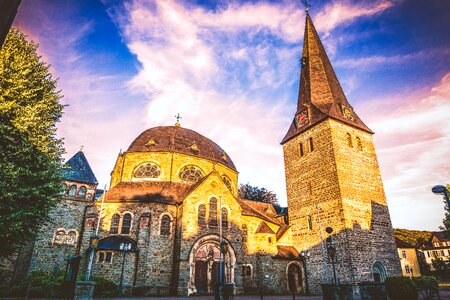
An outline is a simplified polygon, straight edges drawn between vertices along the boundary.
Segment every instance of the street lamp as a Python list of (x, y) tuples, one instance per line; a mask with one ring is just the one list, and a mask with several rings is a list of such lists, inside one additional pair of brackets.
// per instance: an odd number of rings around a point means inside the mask
[(123, 257), (121, 273), (119, 288), (120, 293), (122, 296), (123, 290), (123, 282), (125, 263), (126, 259), (126, 255), (127, 251), (131, 250), (132, 245), (131, 243), (127, 244), (121, 243), (119, 248), (123, 251)]
[(336, 272), (335, 261), (336, 263), (336, 248), (332, 241), (332, 238), (331, 233), (333, 232), (333, 228), (331, 227), (327, 227), (326, 230), (327, 233), (331, 235), (327, 238), (327, 248), (328, 254), (332, 264), (333, 272), (334, 283), (337, 284), (338, 282)]
[(308, 295), (309, 295), (308, 277), (308, 272), (306, 262), (306, 260), (310, 258), (310, 252), (308, 251), (301, 251), (300, 255), (301, 259), (303, 262), (304, 269), (305, 273), (305, 294)]
[(450, 194), (446, 187), (442, 185), (437, 185), (433, 187), (432, 190), (433, 193), (439, 195), (443, 195), (443, 197), (447, 204), (450, 209)]

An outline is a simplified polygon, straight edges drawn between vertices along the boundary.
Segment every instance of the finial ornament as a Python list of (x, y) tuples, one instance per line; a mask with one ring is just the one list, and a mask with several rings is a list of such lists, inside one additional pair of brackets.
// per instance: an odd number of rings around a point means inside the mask
[(82, 152), (84, 146), (82, 144), (79, 151)]
[(177, 119), (176, 125), (175, 123), (175, 126), (179, 127), (180, 125), (179, 120), (182, 119), (182, 118), (179, 113), (174, 117)]
[(309, 0), (301, 0), (301, 1), (305, 8), (305, 11), (308, 12), (310, 7), (311, 7), (311, 4), (307, 1)]

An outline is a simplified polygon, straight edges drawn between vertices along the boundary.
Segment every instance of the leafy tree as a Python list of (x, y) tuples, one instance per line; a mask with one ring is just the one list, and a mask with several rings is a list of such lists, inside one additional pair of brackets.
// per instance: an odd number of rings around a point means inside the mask
[(49, 65), (43, 61), (36, 51), (38, 46), (31, 42), (27, 41), (26, 36), (16, 29), (11, 29), (0, 52), (0, 204), (0, 239), (3, 245), (0, 249), (0, 256), (5, 256), (13, 252), (24, 242), (34, 237), (40, 225), (48, 219), (48, 214), (55, 202), (56, 196), (61, 189), (61, 178), (60, 171), (63, 148), (62, 141), (55, 137), (56, 131), (55, 125), (62, 115), (63, 106), (58, 101), (63, 97), (56, 89), (56, 82), (49, 71)]
[(239, 187), (238, 192), (238, 196), (241, 198), (259, 202), (268, 203), (278, 206), (278, 200), (276, 194), (264, 188), (260, 188), (255, 186), (251, 186), (248, 182), (247, 184), (240, 184)]
[(444, 236), (449, 239), (450, 239), (450, 208), (448, 205), (446, 197), (449, 197), (450, 199), (450, 185), (449, 183), (446, 187), (447, 191), (446, 192), (446, 196), (444, 196), (445, 212), (445, 217), (443, 220), (443, 222), (444, 226), (441, 226), (440, 229), (443, 230), (444, 230)]

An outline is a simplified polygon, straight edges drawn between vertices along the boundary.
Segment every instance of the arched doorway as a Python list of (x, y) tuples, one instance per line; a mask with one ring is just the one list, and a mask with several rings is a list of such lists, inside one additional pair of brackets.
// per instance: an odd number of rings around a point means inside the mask
[[(189, 259), (190, 267), (190, 276), (188, 294), (206, 294), (214, 292), (214, 288), (220, 280), (220, 257), (219, 236), (211, 235), (199, 239), (192, 247)], [(235, 256), (233, 248), (228, 245), (222, 255), (222, 276), (224, 282), (234, 282), (234, 276)]]
[(297, 294), (301, 293), (305, 293), (305, 289), (306, 279), (304, 275), (304, 269), (301, 263), (297, 262), (291, 262), (290, 264), (289, 262), (287, 269), (288, 289), (291, 294), (293, 292)]
[(379, 261), (375, 261), (372, 266), (372, 270), (371, 271), (375, 282), (384, 282), (387, 276), (387, 272), (386, 269), (383, 264)]

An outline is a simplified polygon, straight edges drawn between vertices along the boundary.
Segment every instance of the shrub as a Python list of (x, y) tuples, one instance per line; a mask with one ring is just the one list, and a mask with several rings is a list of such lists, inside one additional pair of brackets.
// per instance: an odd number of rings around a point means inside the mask
[(30, 287), (29, 294), (30, 297), (55, 297), (62, 296), (62, 285), (64, 278), (64, 271), (60, 270), (55, 273), (42, 271), (37, 271), (33, 272), (29, 275), (22, 281), (12, 286), (10, 290), (10, 294), (16, 296), (25, 296), (25, 295), (29, 286)]
[(118, 286), (113, 282), (108, 280), (101, 277), (93, 276), (91, 276), (90, 280), (95, 282), (94, 295), (94, 297), (113, 297), (118, 295)]
[(413, 281), (421, 297), (421, 299), (432, 299), (437, 295), (439, 286), (437, 280), (433, 277), (427, 276), (423, 276), (421, 277), (415, 277), (414, 276)]
[(406, 300), (404, 299), (413, 300), (418, 300), (418, 291), (413, 281), (407, 277), (397, 276), (395, 277), (388, 277), (385, 282), (388, 294), (391, 300)]

